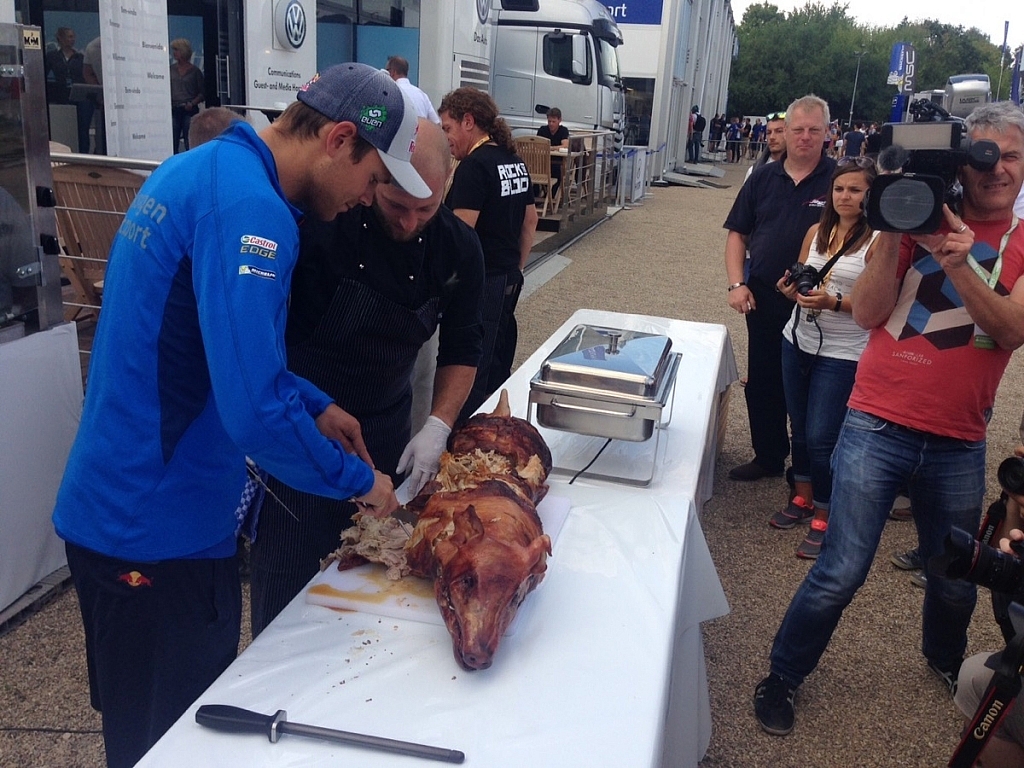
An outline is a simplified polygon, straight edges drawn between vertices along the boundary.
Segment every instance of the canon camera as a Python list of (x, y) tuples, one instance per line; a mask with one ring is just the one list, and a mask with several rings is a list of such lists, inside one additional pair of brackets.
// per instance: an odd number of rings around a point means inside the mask
[(812, 266), (800, 262), (796, 262), (791, 266), (785, 279), (785, 285), (796, 285), (797, 292), (806, 297), (821, 281), (821, 276), (818, 271)]
[(1018, 602), (1024, 597), (1024, 563), (1019, 556), (1024, 553), (1024, 542), (1013, 542), (1011, 546), (1018, 555), (1012, 555), (981, 543), (969, 533), (953, 526), (944, 543), (944, 552), (929, 561), (929, 569), (948, 578), (962, 579), (990, 589), (994, 592), (1001, 592), (1012, 596)]
[(943, 221), (943, 203), (957, 211), (963, 191), (957, 178), (959, 169), (967, 165), (981, 172), (993, 170), (1000, 157), (998, 145), (989, 140), (972, 141), (967, 134), (963, 121), (950, 115), (938, 105), (922, 99), (911, 103), (910, 107), (913, 123), (886, 123), (881, 130), (881, 150), (877, 162), (881, 172), (872, 183), (867, 208), (867, 221), (874, 230), (923, 234), (935, 232)]

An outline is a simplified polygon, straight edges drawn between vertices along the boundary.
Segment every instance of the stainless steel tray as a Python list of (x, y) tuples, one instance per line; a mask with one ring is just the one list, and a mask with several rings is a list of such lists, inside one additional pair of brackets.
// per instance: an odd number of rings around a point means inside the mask
[(588, 325), (577, 325), (552, 352), (542, 365), (536, 380), (544, 385), (565, 390), (656, 400), (664, 382), (671, 359), (671, 340), (667, 336)]

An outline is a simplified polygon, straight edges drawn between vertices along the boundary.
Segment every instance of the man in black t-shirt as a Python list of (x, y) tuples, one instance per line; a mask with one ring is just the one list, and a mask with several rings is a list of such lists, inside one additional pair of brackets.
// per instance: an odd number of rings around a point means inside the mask
[(844, 139), (844, 156), (849, 157), (856, 157), (862, 155), (862, 150), (866, 137), (862, 129), (862, 123), (856, 123), (850, 131), (845, 134)]
[[(537, 133), (539, 137), (547, 138), (551, 142), (552, 148), (567, 147), (570, 135), (568, 129), (562, 125), (562, 114), (560, 109), (552, 106), (547, 113), (547, 125), (538, 129)], [(561, 158), (552, 157), (551, 164), (551, 172), (556, 181), (551, 190), (551, 197), (555, 198), (561, 185), (563, 164)]]
[[(378, 186), (372, 208), (357, 206), (327, 223), (308, 218), (302, 226), (300, 256), (293, 274), (286, 338), (288, 370), (309, 380), (359, 421), (362, 435), (377, 469), (398, 481), (407, 470), (413, 494), (436, 473), (441, 452), (475, 378), (483, 336), (480, 314), (484, 259), (475, 233), (440, 203), (451, 162), (446, 140), (436, 123), (420, 118), (412, 163), (432, 192), (430, 198), (416, 199), (393, 184)], [(341, 531), (346, 528), (356, 505), (297, 491), (272, 476), (267, 482), (271, 491), (260, 510), (258, 533), (251, 545), (251, 610), (253, 634), (259, 634), (318, 570), (321, 556), (337, 547)], [(419, 349), (438, 327), (440, 331), (431, 409), (423, 428), (410, 438), (411, 374)]]
[(510, 376), (517, 340), (517, 330), (514, 314), (523, 280), (522, 272), (530, 253), (538, 217), (533, 201), (529, 172), (524, 162), (516, 155), (509, 127), (498, 115), (497, 105), (489, 95), (472, 87), (462, 87), (446, 95), (438, 111), (453, 155), (460, 163), (455, 171), (446, 204), (460, 218), (476, 230), (483, 249), (486, 273), (483, 303), (484, 345), (473, 388), (459, 418), (467, 418)]

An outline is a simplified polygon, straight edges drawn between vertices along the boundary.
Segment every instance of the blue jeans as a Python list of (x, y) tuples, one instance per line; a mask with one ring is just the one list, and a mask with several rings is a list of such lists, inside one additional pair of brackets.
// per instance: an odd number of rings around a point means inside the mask
[[(796, 687), (813, 671), (829, 642), (842, 613), (867, 576), (894, 499), (905, 482), (908, 486), (923, 559), (942, 552), (942, 542), (953, 525), (975, 534), (980, 520), (985, 478), (985, 441), (973, 442), (935, 436), (906, 428), (851, 408), (846, 417), (832, 458), (833, 486), (829, 525), (820, 554), (796, 593), (775, 638), (771, 654), (771, 669)], [(929, 574), (923, 608), (922, 652), (928, 660), (945, 668), (961, 661), (966, 645), (966, 633), (976, 601), (975, 585)]]
[(782, 341), (782, 371), (787, 409), (789, 414), (792, 437), (791, 442), (793, 477), (796, 481), (811, 482), (814, 507), (828, 511), (832, 488), (830, 461), (846, 412), (846, 404), (853, 386), (858, 362), (814, 355), (797, 349), (787, 338)]

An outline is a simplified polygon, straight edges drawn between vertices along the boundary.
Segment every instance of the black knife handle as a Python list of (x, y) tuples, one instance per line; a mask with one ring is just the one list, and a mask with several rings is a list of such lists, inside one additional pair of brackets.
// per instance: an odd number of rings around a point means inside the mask
[(196, 723), (218, 731), (237, 733), (252, 733), (266, 735), (271, 742), (276, 742), (279, 736), (278, 725), (286, 720), (286, 711), (280, 710), (271, 716), (238, 707), (227, 705), (202, 705), (196, 712)]

